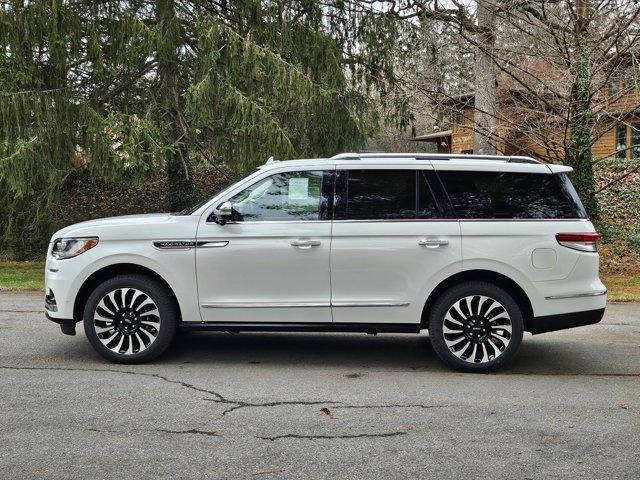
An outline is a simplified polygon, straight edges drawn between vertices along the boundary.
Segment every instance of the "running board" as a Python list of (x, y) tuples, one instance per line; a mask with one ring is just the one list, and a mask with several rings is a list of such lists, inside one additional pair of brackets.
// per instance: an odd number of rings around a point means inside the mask
[(284, 332), (358, 332), (375, 334), (376, 333), (420, 333), (420, 324), (364, 323), (327, 323), (319, 322), (297, 323), (265, 323), (219, 322), (205, 322), (199, 323), (193, 322), (181, 323), (180, 328), (185, 331), (220, 331), (233, 332), (248, 331), (261, 332), (265, 331)]

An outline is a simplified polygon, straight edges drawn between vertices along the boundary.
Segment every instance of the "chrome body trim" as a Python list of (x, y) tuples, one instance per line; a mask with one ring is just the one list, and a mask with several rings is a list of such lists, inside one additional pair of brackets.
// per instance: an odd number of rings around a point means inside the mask
[(332, 307), (405, 307), (411, 304), (408, 302), (383, 301), (375, 302), (363, 302), (354, 301), (352, 302), (332, 302)]
[(205, 303), (201, 304), (201, 308), (291, 308), (336, 307), (403, 307), (411, 304), (408, 302), (394, 302), (390, 301), (372, 302), (358, 302), (353, 302), (223, 302)]
[(196, 246), (196, 241), (191, 239), (184, 239), (182, 240), (158, 240), (152, 242), (153, 247), (159, 250), (189, 250)]
[(290, 302), (292, 303), (284, 302), (217, 302), (213, 303), (207, 303), (201, 304), (202, 308), (288, 308), (321, 307), (329, 307), (331, 306), (330, 302)]
[[(322, 223), (330, 223), (333, 221), (331, 220), (286, 220), (284, 221), (227, 221), (225, 225), (232, 225), (255, 224), (300, 224), (315, 223), (313, 224)], [(220, 225), (214, 222), (210, 222), (206, 221), (204, 225)]]
[(229, 243), (229, 241), (200, 241), (202, 242), (197, 242), (197, 248), (221, 248), (227, 246)]
[(547, 296), (544, 298), (548, 300), (553, 299), (558, 299), (577, 298), (586, 297), (601, 296), (606, 294), (608, 290), (599, 290), (601, 291), (590, 292), (586, 293), (570, 294)]
[[(574, 222), (576, 221), (589, 222), (589, 218), (550, 218), (528, 219), (474, 219), (452, 218), (432, 218), (428, 219), (383, 219), (353, 220), (307, 220), (273, 221), (227, 221), (225, 225), (240, 225), (263, 224), (283, 224), (332, 223), (375, 223), (386, 222), (391, 223), (402, 222), (413, 223), (420, 222), (424, 223), (435, 222), (551, 222)], [(219, 225), (214, 222), (205, 222), (206, 225)]]
[(502, 219), (485, 219), (480, 218), (476, 219), (457, 219), (461, 222), (564, 222), (573, 222), (578, 221), (587, 222), (591, 221), (587, 218), (537, 218), (533, 219), (519, 218), (510, 219), (506, 218)]

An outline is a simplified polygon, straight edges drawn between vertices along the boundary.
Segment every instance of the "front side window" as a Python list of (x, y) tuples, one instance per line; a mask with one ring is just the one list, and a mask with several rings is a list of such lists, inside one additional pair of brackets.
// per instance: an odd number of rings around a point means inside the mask
[(332, 193), (332, 172), (314, 171), (297, 171), (276, 174), (259, 181), (229, 199), (233, 209), (232, 221), (309, 221), (326, 219), (328, 200), (327, 192)]
[(627, 146), (627, 124), (621, 124), (616, 126), (616, 158), (626, 158)]
[(537, 174), (531, 173), (442, 171), (438, 173), (448, 195), (456, 217), (466, 219), (530, 219), (553, 218), (585, 218), (586, 213), (570, 182), (565, 174)]

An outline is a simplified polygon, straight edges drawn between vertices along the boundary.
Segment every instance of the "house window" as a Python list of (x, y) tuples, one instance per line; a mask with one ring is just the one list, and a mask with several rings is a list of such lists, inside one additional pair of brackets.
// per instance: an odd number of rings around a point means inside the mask
[(461, 125), (465, 124), (464, 123), (464, 113), (461, 111), (457, 111), (456, 114), (455, 120), (456, 124)]
[(640, 159), (640, 122), (631, 126), (631, 158), (636, 160)]
[(626, 158), (627, 142), (627, 124), (621, 124), (616, 127), (615, 141), (616, 149), (616, 158)]
[(617, 73), (613, 73), (610, 77), (609, 82), (609, 94), (610, 96), (617, 95), (619, 91), (620, 85), (620, 79)]
[(624, 72), (624, 93), (630, 93), (634, 91), (635, 87), (635, 77), (634, 73), (633, 68), (629, 67)]

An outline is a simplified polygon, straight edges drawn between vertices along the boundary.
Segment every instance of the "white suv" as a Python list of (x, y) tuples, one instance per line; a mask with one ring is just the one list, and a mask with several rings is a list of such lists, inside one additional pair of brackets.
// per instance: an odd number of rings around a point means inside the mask
[(534, 334), (600, 322), (606, 303), (606, 290), (598, 276), (597, 234), (567, 176), (570, 167), (543, 164), (525, 157), (405, 154), (341, 154), (328, 159), (270, 161), (253, 174), (194, 208), (179, 213), (115, 217), (86, 222), (63, 228), (52, 237), (46, 264), (46, 310), (49, 319), (61, 324), (63, 333), (74, 335), (76, 322), (83, 321), (86, 335), (97, 352), (111, 361), (136, 363), (151, 360), (165, 351), (178, 330), (417, 333), (426, 328), (437, 355), (448, 365), (462, 371), (481, 372), (495, 369), (514, 357), (525, 330)]

